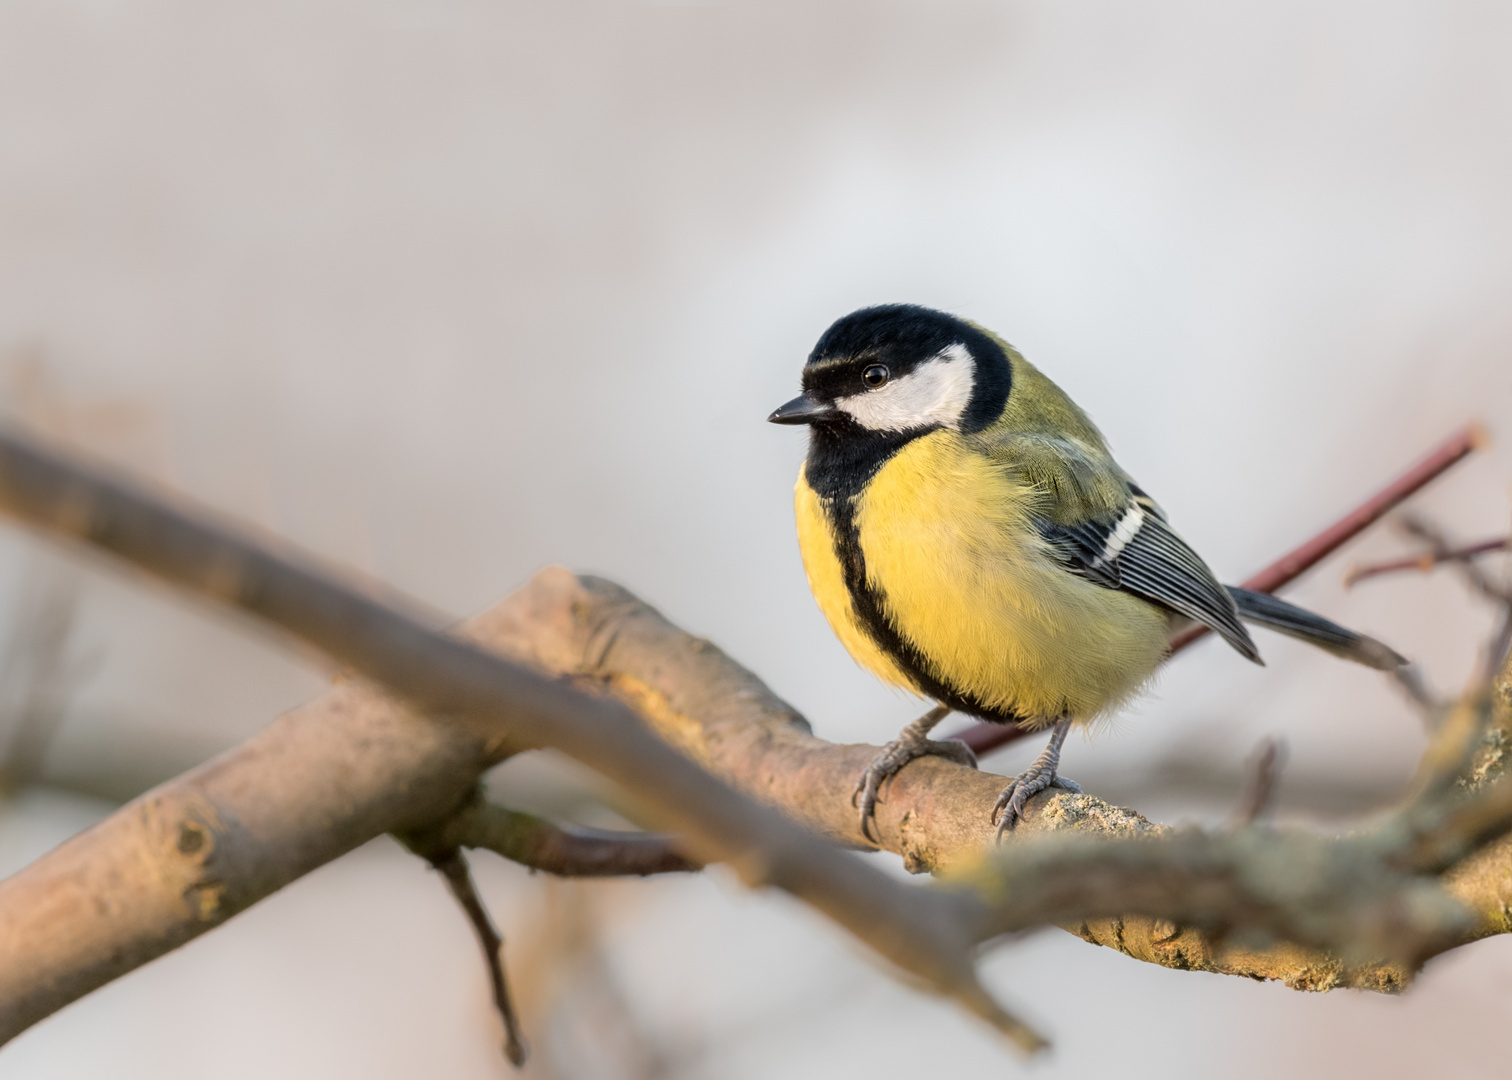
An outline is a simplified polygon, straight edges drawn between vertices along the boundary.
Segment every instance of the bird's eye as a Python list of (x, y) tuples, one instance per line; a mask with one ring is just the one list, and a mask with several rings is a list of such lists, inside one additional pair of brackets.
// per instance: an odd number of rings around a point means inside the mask
[(875, 389), (884, 385), (888, 380), (890, 376), (888, 368), (878, 363), (867, 367), (862, 374), (862, 380), (868, 388)]

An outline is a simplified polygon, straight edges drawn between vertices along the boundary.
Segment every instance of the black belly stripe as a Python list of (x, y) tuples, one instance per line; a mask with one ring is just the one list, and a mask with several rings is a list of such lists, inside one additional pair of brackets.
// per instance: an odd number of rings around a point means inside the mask
[(888, 612), (885, 595), (868, 580), (853, 498), (820, 499), (830, 525), (836, 553), (842, 565), (844, 580), (856, 616), (872, 641), (893, 660), (923, 693), (954, 710), (982, 719), (1005, 724), (1018, 724), (1026, 718), (1012, 710), (993, 708), (949, 684), (937, 671), (921, 650), (901, 634)]
[(889, 614), (884, 594), (868, 582), (854, 504), (879, 469), (907, 444), (937, 429), (932, 425), (899, 432), (868, 431), (847, 420), (811, 428), (805, 478), (823, 506), (854, 613), (868, 636), (902, 671), (922, 693), (959, 712), (999, 723), (1018, 723), (1026, 719), (1013, 711), (993, 708), (950, 685), (919, 648), (902, 635)]

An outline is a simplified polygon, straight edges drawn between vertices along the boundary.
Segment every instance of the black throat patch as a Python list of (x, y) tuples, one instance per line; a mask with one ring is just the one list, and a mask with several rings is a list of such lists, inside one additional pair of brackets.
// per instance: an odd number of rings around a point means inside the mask
[(855, 504), (866, 484), (887, 461), (911, 441), (940, 428), (933, 426), (902, 432), (872, 432), (851, 424), (812, 428), (805, 473), (824, 510), (845, 583), (856, 616), (872, 641), (898, 665), (919, 691), (954, 710), (989, 721), (1014, 725), (1025, 719), (1014, 711), (992, 708), (950, 685), (916, 646), (901, 634), (888, 610), (885, 594), (868, 581)]

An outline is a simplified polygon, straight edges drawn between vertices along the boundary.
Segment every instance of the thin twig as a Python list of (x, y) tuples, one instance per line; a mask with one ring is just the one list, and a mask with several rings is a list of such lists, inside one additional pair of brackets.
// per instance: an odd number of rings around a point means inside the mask
[(1286, 745), (1283, 739), (1268, 737), (1261, 741), (1252, 757), (1249, 779), (1232, 816), (1233, 825), (1238, 828), (1252, 825), (1268, 812), (1274, 800), (1279, 779), (1286, 757)]
[(38, 780), (49, 748), (61, 724), (72, 693), (87, 674), (87, 666), (69, 656), (76, 627), (78, 584), (73, 575), (34, 564), (26, 577), (21, 596), (13, 614), (0, 671), (0, 735), (6, 736), (0, 759), (0, 790), (14, 791)]
[(1344, 580), (1345, 588), (1351, 588), (1362, 581), (1381, 576), (1407, 571), (1416, 571), (1425, 573), (1446, 562), (1472, 560), (1484, 555), (1507, 551), (1510, 538), (1503, 537), (1484, 541), (1441, 552), (1429, 552), (1413, 557), (1377, 563), (1358, 565), (1346, 573)]
[(676, 851), (669, 836), (558, 826), (530, 814), (501, 807), (476, 794), (463, 808), (434, 828), (398, 834), (402, 843), (441, 872), (473, 928), (489, 969), (495, 1003), (506, 1030), (505, 1054), (516, 1067), (524, 1064), (526, 1049), (507, 986), (502, 957), (502, 938), (491, 922), (473, 884), (461, 847), (485, 848), (528, 867), (566, 877), (592, 877), (651, 874), (695, 870), (701, 866)]
[(494, 1002), (504, 1024), (505, 1034), (504, 1052), (507, 1059), (518, 1068), (524, 1065), (528, 1051), (520, 1032), (520, 1026), (511, 1001), (503, 963), (503, 942), (477, 892), (465, 858), (459, 849), (451, 848), (426, 856), (432, 866), (442, 874), (450, 891), (466, 915), (475, 933), (489, 971)]
[(529, 868), (564, 877), (642, 876), (700, 870), (703, 864), (681, 853), (671, 835), (603, 830), (573, 825), (558, 825), (536, 816), (476, 798), (418, 841), (422, 846), (484, 848)]
[(1405, 532), (1429, 545), (1432, 554), (1441, 561), (1451, 562), (1472, 588), (1499, 607), (1500, 613), (1497, 628), (1483, 655), (1479, 681), (1489, 684), (1502, 669), (1512, 642), (1512, 588), (1494, 580), (1486, 570), (1471, 559), (1450, 559), (1455, 548), (1443, 530), (1432, 522), (1418, 515), (1403, 515), (1398, 524)]
[[(1416, 464), (1373, 496), (1318, 534), (1243, 582), (1241, 587), (1257, 592), (1274, 593), (1290, 583), (1487, 442), (1487, 435), (1479, 424), (1471, 424), (1447, 439)], [(964, 742), (979, 756), (1030, 735), (1027, 729), (1014, 725), (979, 723), (947, 737)], [(1174, 656), (1208, 633), (1208, 627), (1196, 626), (1173, 638), (1169, 655)]]
[(1399, 527), (1409, 535), (1427, 544), (1433, 557), (1439, 562), (1451, 562), (1469, 584), (1486, 598), (1503, 605), (1512, 605), (1512, 591), (1492, 579), (1490, 575), (1472, 559), (1454, 559), (1455, 546), (1442, 528), (1422, 516), (1414, 514), (1404, 514), (1398, 520)]

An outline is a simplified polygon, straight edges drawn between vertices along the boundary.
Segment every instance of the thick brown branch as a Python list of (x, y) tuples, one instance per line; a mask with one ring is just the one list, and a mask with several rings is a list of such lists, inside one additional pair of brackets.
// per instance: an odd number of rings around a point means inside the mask
[[(871, 746), (837, 746), (812, 737), (805, 723), (749, 673), (708, 643), (688, 636), (618, 587), (600, 580), (544, 571), (526, 590), (543, 594), (535, 606), (573, 612), (534, 642), (538, 663), (589, 679), (630, 703), (662, 733), (722, 776), (795, 814), (843, 844), (866, 846), (847, 799), (855, 777), (877, 751)], [(1343, 985), (1380, 990), (1396, 990), (1412, 978), (1413, 967), (1282, 942), (1258, 948), (1249, 937), (1211, 936), (1192, 926), (1177, 927), (1169, 914), (1139, 914), (1140, 907), (1113, 905), (1118, 916), (1094, 917), (1068, 927), (1090, 940), (1161, 965), (1283, 980), (1300, 989), (1323, 989)], [(1001, 778), (927, 757), (911, 764), (890, 782), (876, 815), (881, 847), (900, 853), (911, 870), (953, 874), (977, 867), (994, 834), (987, 815), (1001, 788)], [(1080, 837), (1159, 838), (1170, 832), (1129, 810), (1115, 808), (1092, 796), (1059, 793), (1034, 799), (1021, 833), (1066, 832)], [(1450, 891), (1479, 918), (1478, 929), (1464, 929), (1464, 937), (1499, 930), (1512, 892), (1512, 850), (1504, 839), (1458, 865), (1450, 877)], [(1316, 840), (1303, 833), (1283, 836), (1297, 860), (1311, 858)], [(1444, 944), (1435, 928), (1422, 939)], [(1339, 919), (1333, 929), (1350, 930), (1350, 920)], [(1343, 905), (1346, 893), (1331, 893)]]
[(1139, 913), (1176, 921), (1186, 934), (1198, 929), (1217, 941), (1236, 931), (1268, 945), (1280, 940), (1320, 950), (1343, 949), (1357, 961), (1385, 960), (1399, 966), (1406, 978), (1427, 958), (1465, 941), (1475, 926), (1469, 912), (1428, 878), (1392, 871), (1381, 859), (1377, 839), (1331, 840), (1301, 831), (1252, 828), (1230, 832), (1174, 831), (1136, 843), (1088, 842), (1085, 837), (1067, 836), (1006, 848), (962, 879), (1000, 899), (994, 906), (1000, 932), (1009, 933), (1045, 924)]
[[(379, 730), (370, 732), (366, 709), (330, 722), (357, 702), (339, 692), (223, 758), (147, 795), (0, 885), (0, 1041), (79, 996), (188, 940), (309, 870), (382, 832), (423, 829), (459, 806), (484, 768), (521, 748), (552, 746), (622, 785), (639, 820), (678, 830), (691, 856), (727, 862), (748, 884), (778, 886), (828, 915), (896, 965), (993, 1024), (1028, 1050), (1044, 1041), (994, 1002), (977, 981), (972, 954), (982, 923), (982, 908), (970, 896), (903, 886), (875, 867), (835, 850), (773, 810), (732, 789), (651, 734), (622, 703), (578, 688), (431, 627), (399, 606), (343, 583), (290, 553), (278, 553), (111, 477), (61, 459), (11, 435), (0, 435), (0, 505), (22, 519), (114, 554), (167, 582), (258, 616), (397, 691), (435, 720), (421, 720), (388, 701), (374, 705)], [(496, 626), (484, 620), (470, 629), (487, 640)], [(519, 620), (537, 596), (507, 614)], [(553, 609), (538, 613), (550, 620), (571, 616)]]
[[(1489, 687), (1481, 687), (1456, 704), (1435, 733), (1410, 797), (1396, 814), (1376, 827), (1337, 840), (1302, 831), (1249, 828), (1207, 833), (1197, 830), (1168, 831), (1130, 843), (1089, 843), (1082, 837), (1065, 837), (1004, 849), (960, 875), (979, 890), (997, 896), (993, 909), (1004, 933), (1040, 924), (1049, 911), (1064, 919), (1134, 911), (1181, 921), (1221, 941), (1231, 932), (1389, 962), (1376, 973), (1403, 984), (1425, 959), (1475, 937), (1507, 930), (1507, 895), (1512, 876), (1506, 838), (1512, 827), (1512, 787), (1502, 778), (1508, 717)], [(1448, 870), (1456, 875), (1446, 890), (1439, 876)]]

